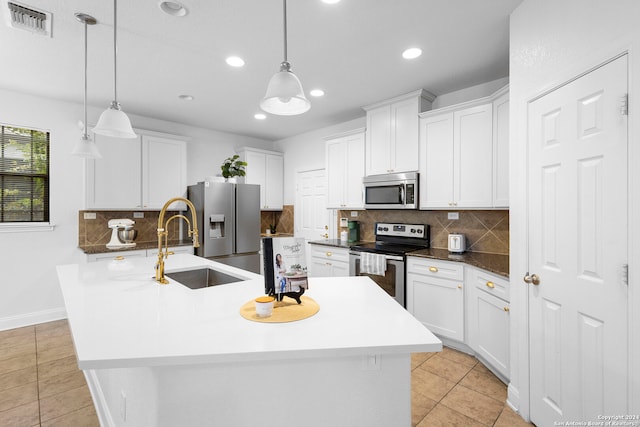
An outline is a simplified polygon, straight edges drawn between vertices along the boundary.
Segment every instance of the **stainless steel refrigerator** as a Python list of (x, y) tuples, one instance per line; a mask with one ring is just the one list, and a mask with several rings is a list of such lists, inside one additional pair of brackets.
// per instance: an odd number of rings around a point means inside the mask
[(196, 249), (196, 255), (255, 272), (260, 274), (260, 261), (259, 257), (260, 243), (260, 185), (202, 182), (188, 187), (188, 198), (194, 205), (197, 213), (200, 247)]

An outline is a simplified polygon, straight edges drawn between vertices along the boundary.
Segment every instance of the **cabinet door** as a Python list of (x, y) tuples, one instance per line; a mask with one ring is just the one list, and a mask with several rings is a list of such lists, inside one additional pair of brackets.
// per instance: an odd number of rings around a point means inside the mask
[(492, 132), (492, 103), (454, 112), (454, 202), (456, 207), (491, 207), (493, 203), (492, 191), (493, 187), (493, 160), (492, 149), (493, 145)]
[(265, 202), (264, 209), (271, 210), (283, 210), (283, 174), (284, 170), (283, 163), (283, 159), (282, 155), (265, 154), (265, 195), (264, 193)]
[(367, 111), (366, 148), (366, 163), (365, 167), (367, 175), (374, 175), (388, 173), (391, 171), (390, 161), (391, 149), (391, 118), (390, 107), (389, 105)]
[[(345, 177), (348, 172), (346, 167), (348, 154), (347, 145), (344, 138), (336, 138), (338, 139), (328, 141), (326, 145), (326, 159), (327, 181), (328, 186), (327, 191), (327, 208), (335, 208), (339, 209), (345, 207), (345, 187), (351, 185)], [(353, 163), (358, 162), (357, 157)]]
[(407, 310), (411, 313), (431, 331), (435, 334), (458, 341), (464, 342), (464, 298), (462, 282), (453, 280), (435, 278), (416, 274), (407, 273)]
[(419, 99), (415, 98), (400, 102), (395, 103), (391, 105), (391, 121), (390, 125), (391, 131), (391, 139), (390, 168), (395, 172), (400, 172), (417, 171), (419, 167), (418, 154), (419, 156), (419, 122), (418, 124)]
[[(154, 136), (142, 135), (142, 192), (143, 208), (161, 209), (168, 200), (175, 197), (186, 197), (186, 143), (182, 141)], [(185, 210), (187, 205), (183, 203), (175, 203), (171, 209)]]
[(468, 313), (469, 337), (469, 346), (508, 380), (510, 376), (509, 363), (510, 334), (509, 303), (504, 301), (477, 288), (469, 288), (470, 296)]
[(265, 184), (266, 162), (264, 153), (249, 151), (245, 151), (244, 159), (247, 163), (245, 181), (248, 184), (255, 184), (260, 185), (260, 206), (262, 209), (266, 205), (265, 190)]
[(349, 264), (344, 262), (338, 262), (334, 261), (331, 266), (332, 268), (331, 275), (334, 277), (348, 277), (349, 275)]
[(453, 135), (454, 129), (452, 112), (444, 114), (421, 118), (420, 123), (420, 178), (419, 200), (421, 209), (451, 207), (453, 202), (453, 191), (454, 173), (453, 169), (454, 159)]
[(115, 138), (94, 134), (93, 138), (103, 158), (96, 160), (87, 160), (86, 177), (86, 208), (132, 209), (141, 208), (141, 139), (139, 135), (136, 139), (129, 139)]
[(493, 193), (493, 206), (506, 208), (509, 207), (509, 94), (507, 93), (494, 101), (493, 106), (493, 154), (494, 158)]
[[(344, 189), (345, 193), (344, 198), (345, 207), (353, 209), (364, 209), (362, 178), (365, 172), (364, 158), (365, 160), (365, 137), (364, 133), (358, 133), (345, 138), (345, 142), (347, 149), (346, 162), (343, 167), (346, 177), (343, 182)], [(330, 187), (328, 190), (331, 191)]]

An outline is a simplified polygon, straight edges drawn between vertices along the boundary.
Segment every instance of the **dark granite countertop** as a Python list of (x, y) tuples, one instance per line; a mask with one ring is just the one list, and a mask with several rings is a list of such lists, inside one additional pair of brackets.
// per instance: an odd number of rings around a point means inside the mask
[(466, 252), (461, 254), (453, 254), (445, 249), (439, 249), (429, 248), (408, 253), (407, 255), (412, 256), (442, 260), (451, 261), (463, 262), (472, 266), (480, 268), (504, 277), (509, 279), (509, 256), (496, 254), (470, 252)]
[[(470, 252), (466, 252), (461, 254), (453, 254), (445, 249), (440, 249), (430, 248), (411, 252), (406, 255), (411, 256), (449, 261), (462, 262), (472, 266), (477, 267), (506, 278), (509, 278), (509, 256), (496, 254)], [(347, 249), (357, 244), (366, 242), (346, 243), (337, 239), (327, 239), (329, 240), (313, 241), (309, 243), (319, 245), (330, 246)]]
[[(147, 241), (145, 242), (136, 242), (136, 246), (132, 248), (110, 249), (106, 248), (106, 245), (93, 245), (79, 246), (79, 248), (83, 250), (85, 254), (94, 254), (114, 252), (125, 251), (131, 251), (140, 250), (153, 249), (158, 247), (158, 241)], [(185, 246), (190, 246), (194, 243), (189, 239), (187, 240), (168, 240), (168, 247)]]

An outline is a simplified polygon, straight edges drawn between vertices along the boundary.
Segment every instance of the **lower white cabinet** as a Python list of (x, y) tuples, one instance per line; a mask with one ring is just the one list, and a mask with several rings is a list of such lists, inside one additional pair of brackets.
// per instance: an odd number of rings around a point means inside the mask
[(311, 250), (310, 263), (308, 267), (308, 273), (310, 277), (342, 277), (349, 276), (349, 249), (334, 247), (324, 245), (310, 244)]
[(407, 310), (412, 314), (432, 332), (436, 335), (458, 341), (463, 343), (465, 338), (464, 323), (464, 265), (460, 263), (443, 261), (409, 256), (407, 260), (406, 288), (407, 294)]
[(468, 267), (466, 273), (466, 286), (468, 298), (467, 322), (468, 330), (468, 344), (471, 348), (475, 352), (504, 378), (508, 380), (510, 376), (509, 352), (510, 328), (509, 281), (505, 279), (472, 267)]

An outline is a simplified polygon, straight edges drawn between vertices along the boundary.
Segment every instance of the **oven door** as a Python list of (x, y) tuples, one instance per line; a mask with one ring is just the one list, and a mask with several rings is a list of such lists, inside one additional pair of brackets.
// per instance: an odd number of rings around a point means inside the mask
[(361, 252), (351, 250), (349, 258), (349, 272), (350, 276), (368, 276), (400, 304), (405, 308), (405, 262), (403, 256), (389, 255), (385, 255), (386, 265), (386, 270), (384, 276), (364, 273), (360, 272), (360, 256)]

